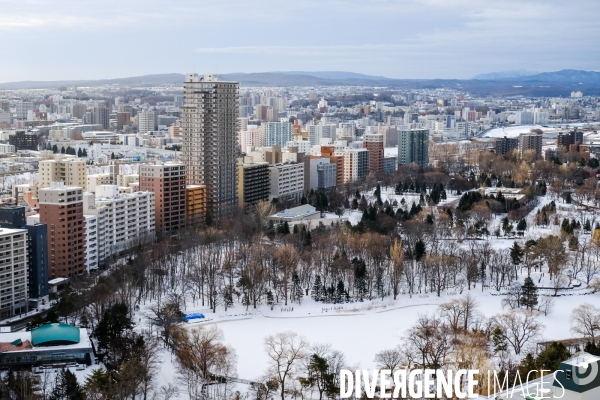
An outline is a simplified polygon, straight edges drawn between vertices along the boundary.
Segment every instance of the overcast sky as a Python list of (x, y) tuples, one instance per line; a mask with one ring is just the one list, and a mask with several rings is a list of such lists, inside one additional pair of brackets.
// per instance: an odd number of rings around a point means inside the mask
[(523, 68), (538, 71), (553, 71), (568, 68), (575, 69), (600, 70), (600, 0), (261, 0), (110, 0), (92, 1), (70, 0), (0, 0), (0, 81), (118, 78), (158, 73), (194, 72), (347, 71), (397, 78), (470, 78), (477, 74)]

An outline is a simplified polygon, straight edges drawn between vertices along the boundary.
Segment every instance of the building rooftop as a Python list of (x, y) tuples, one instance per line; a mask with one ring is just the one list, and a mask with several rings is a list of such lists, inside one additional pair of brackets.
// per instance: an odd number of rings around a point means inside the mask
[(307, 204), (289, 209), (285, 209), (273, 215), (273, 217), (288, 218), (294, 218), (304, 216), (309, 216), (317, 213), (316, 208), (310, 205)]
[[(0, 333), (0, 352), (7, 352), (29, 350), (33, 347), (34, 349), (38, 346), (43, 347), (50, 345), (50, 349), (55, 352), (62, 350), (75, 349), (90, 349), (92, 346), (91, 341), (86, 329), (64, 324), (48, 324), (28, 332), (18, 332)], [(38, 337), (39, 342), (34, 338), (35, 332), (49, 325), (62, 325), (70, 329), (45, 328)], [(23, 344), (16, 346), (10, 343), (18, 343), (19, 339)], [(77, 335), (75, 337), (75, 330)]]
[(36, 346), (53, 345), (76, 344), (80, 342), (80, 329), (74, 326), (62, 323), (52, 323), (43, 325), (31, 331), (32, 344)]

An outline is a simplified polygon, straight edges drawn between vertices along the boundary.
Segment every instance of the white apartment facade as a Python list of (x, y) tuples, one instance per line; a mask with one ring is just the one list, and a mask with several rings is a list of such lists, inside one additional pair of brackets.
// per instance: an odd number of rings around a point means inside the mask
[(28, 282), (27, 251), (26, 247), (27, 235), (27, 230), (23, 229), (12, 229), (2, 228), (0, 231), (0, 320), (14, 316), (20, 313), (27, 311), (27, 292)]
[(0, 154), (8, 154), (15, 153), (15, 147), (14, 145), (6, 144), (0, 144)]
[(320, 145), (322, 139), (329, 139), (331, 144), (336, 140), (337, 126), (334, 124), (316, 125), (310, 124), (307, 126), (309, 135), (309, 140), (312, 146), (316, 145)]
[(298, 153), (301, 153), (310, 154), (311, 150), (311, 145), (310, 141), (300, 140), (296, 140), (294, 141), (288, 141), (285, 145), (285, 147), (289, 149), (291, 147), (297, 147), (298, 149)]
[(28, 118), (28, 114), (34, 110), (34, 106), (33, 102), (23, 101), (16, 103), (16, 113), (17, 119), (22, 120), (24, 120)]
[(138, 114), (138, 133), (143, 134), (150, 132), (155, 130), (155, 113), (152, 111), (143, 111)]
[(85, 221), (86, 243), (86, 269), (88, 273), (92, 270), (97, 269), (99, 264), (98, 261), (98, 234), (97, 215), (84, 215)]
[(304, 163), (282, 163), (269, 166), (270, 191), (269, 200), (272, 201), (273, 199), (284, 200), (294, 200), (298, 201), (301, 199), (304, 188)]
[(286, 143), (292, 139), (292, 124), (289, 122), (265, 122), (260, 126), (261, 138), (261, 146), (269, 147), (270, 146), (277, 146), (284, 147)]
[(99, 185), (96, 189), (96, 195), (89, 193), (84, 194), (84, 214), (97, 217), (98, 262), (101, 267), (106, 259), (112, 255), (124, 250), (138, 242), (145, 243), (153, 238), (155, 231), (155, 216), (154, 193), (148, 191), (119, 194), (119, 185)]

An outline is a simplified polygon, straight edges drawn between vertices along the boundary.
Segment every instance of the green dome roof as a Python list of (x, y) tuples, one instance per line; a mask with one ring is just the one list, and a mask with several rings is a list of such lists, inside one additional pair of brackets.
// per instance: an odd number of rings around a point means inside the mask
[(52, 323), (43, 325), (31, 331), (32, 342), (33, 346), (49, 346), (56, 345), (75, 344), (80, 342), (80, 329), (74, 326), (62, 323)]

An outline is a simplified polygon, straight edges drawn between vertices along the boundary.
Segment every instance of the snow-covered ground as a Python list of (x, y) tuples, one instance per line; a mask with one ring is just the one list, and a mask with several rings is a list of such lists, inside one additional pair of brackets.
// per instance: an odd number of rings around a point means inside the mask
[[(261, 305), (256, 309), (244, 307), (238, 303), (227, 311), (220, 307), (216, 313), (188, 303), (185, 313), (203, 312), (207, 318), (184, 323), (185, 328), (216, 325), (224, 333), (224, 342), (234, 348), (238, 356), (237, 374), (240, 379), (255, 380), (264, 375), (268, 362), (263, 346), (265, 337), (279, 332), (293, 331), (303, 336), (312, 344), (331, 344), (332, 348), (341, 351), (345, 354), (348, 366), (352, 368), (370, 369), (375, 367), (374, 355), (379, 351), (397, 346), (421, 313), (433, 313), (441, 303), (457, 298), (467, 293), (466, 288), (461, 295), (452, 289), (438, 297), (433, 293), (408, 295), (402, 293), (395, 302), (391, 297), (369, 301), (336, 305), (314, 302), (309, 296), (305, 296), (301, 304), (277, 305), (272, 310), (266, 305)], [(592, 294), (583, 287), (567, 291), (567, 295), (555, 298), (552, 312), (548, 316), (540, 315), (539, 319), (545, 326), (542, 340), (555, 340), (573, 337), (569, 321), (572, 310), (583, 303), (599, 304), (600, 293)], [(534, 227), (533, 219), (537, 210), (553, 200), (547, 196), (539, 198), (539, 204), (527, 217), (528, 228), (523, 238), (485, 238), (495, 250), (508, 249), (516, 239), (523, 240), (559, 233), (560, 226)], [(469, 291), (479, 302), (478, 311), (488, 318), (503, 312), (502, 303), (503, 296), (493, 290), (482, 291), (478, 283), (476, 288)], [(177, 374), (173, 362), (173, 357), (165, 348), (160, 353), (160, 371), (157, 378), (157, 387), (171, 383), (177, 385)], [(382, 188), (382, 200), (400, 203), (403, 197), (409, 208), (413, 201), (418, 203), (420, 195), (409, 193), (397, 196), (393, 187)], [(575, 216), (581, 219), (574, 206), (557, 202), (559, 218)], [(148, 323), (144, 314), (147, 306), (143, 306), (134, 319), (139, 331), (147, 329)], [(549, 287), (548, 274), (542, 277), (539, 272), (533, 272), (532, 277), (538, 286)], [(352, 224), (358, 223), (362, 215), (361, 211), (353, 210), (344, 214)], [(505, 214), (493, 217), (489, 224), (490, 233), (500, 224)], [(78, 371), (77, 375), (81, 381), (94, 369), (89, 367), (86, 371)], [(368, 202), (375, 201), (373, 190), (364, 194)], [(448, 192), (446, 203), (456, 200), (457, 196)], [(470, 241), (465, 240), (460, 246), (467, 249)], [(539, 294), (551, 294), (551, 290), (541, 290)], [(179, 398), (186, 399), (187, 395), (182, 391)], [(590, 238), (588, 233), (580, 238)], [(248, 389), (240, 386), (241, 392)]]
[(520, 126), (513, 126), (493, 129), (486, 133), (483, 137), (496, 138), (501, 138), (505, 136), (510, 138), (513, 137), (517, 137), (521, 134), (525, 133), (529, 133), (533, 129), (540, 129), (545, 132), (554, 132), (559, 130), (556, 128), (546, 128), (540, 125), (524, 125)]
[[(395, 301), (389, 299), (339, 305), (316, 303), (307, 297), (302, 305), (279, 306), (271, 311), (268, 306), (260, 306), (257, 311), (250, 309), (255, 315), (245, 315), (245, 308), (237, 306), (226, 314), (222, 312), (215, 315), (207, 315), (212, 321), (186, 324), (191, 327), (202, 325), (215, 324), (224, 332), (224, 341), (236, 350), (238, 357), (238, 376), (244, 379), (255, 379), (264, 374), (267, 366), (267, 357), (263, 348), (264, 338), (270, 334), (286, 331), (293, 331), (305, 337), (312, 343), (328, 343), (345, 354), (349, 365), (364, 368), (374, 368), (373, 356), (376, 352), (397, 346), (408, 328), (413, 325), (421, 313), (433, 313), (439, 304), (462, 295), (457, 293), (453, 295), (444, 295), (438, 298), (435, 294), (430, 293), (426, 295), (402, 295)], [(556, 298), (553, 312), (546, 317), (540, 316), (540, 321), (546, 326), (544, 339), (552, 340), (572, 337), (568, 321), (573, 308), (585, 302), (596, 303), (600, 300), (600, 294), (566, 296)], [(503, 311), (501, 304), (503, 296), (494, 296), (495, 292), (486, 291), (482, 292), (479, 286), (470, 292), (479, 302), (479, 311), (488, 318)], [(162, 376), (173, 376), (172, 365), (164, 364)]]

